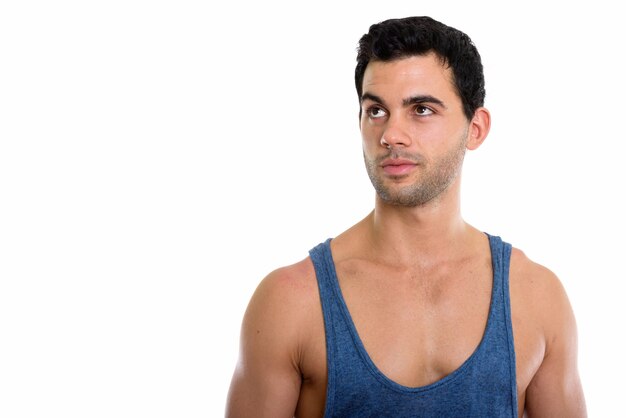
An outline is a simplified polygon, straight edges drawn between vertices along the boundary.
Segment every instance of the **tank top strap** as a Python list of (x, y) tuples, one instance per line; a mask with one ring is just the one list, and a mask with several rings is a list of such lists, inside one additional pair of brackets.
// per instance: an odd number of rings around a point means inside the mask
[(511, 251), (512, 248), (510, 244), (504, 242), (500, 237), (487, 234), (491, 250), (492, 267), (493, 273), (492, 305), (498, 309), (490, 309), (490, 316), (504, 317), (510, 323), (510, 309), (509, 286), (509, 270)]
[[(488, 321), (489, 326), (484, 338), (491, 340), (492, 344), (486, 344), (490, 356), (498, 347), (505, 348), (506, 354), (508, 358), (508, 370), (511, 392), (511, 401), (512, 405), (517, 405), (517, 393), (516, 372), (515, 367), (516, 363), (511, 314), (509, 281), (510, 261), (512, 249), (511, 244), (504, 242), (500, 237), (487, 234), (491, 249), (491, 253), (493, 274), (492, 305)], [(517, 410), (514, 415), (517, 416)]]
[(326, 318), (330, 311), (330, 304), (333, 298), (334, 290), (335, 267), (333, 263), (330, 247), (331, 238), (330, 238), (311, 249), (309, 253), (314, 266), (319, 288), (320, 296), (323, 309), (325, 322), (331, 318)]
[(347, 333), (344, 329), (345, 325), (337, 303), (337, 296), (334, 289), (338, 286), (330, 245), (332, 238), (328, 238), (326, 241), (319, 244), (309, 251), (310, 257), (314, 265), (322, 309), (325, 332), (327, 371), (327, 387), (326, 396), (325, 417), (329, 416), (334, 403), (335, 393), (334, 389), (336, 385), (336, 368), (338, 353), (338, 346), (345, 337)]
[(503, 241), (500, 237), (487, 234), (491, 250), (492, 265), (494, 278), (494, 284), (493, 282), (494, 289), (501, 298), (505, 290), (508, 293), (508, 285), (509, 267), (511, 251), (511, 245)]

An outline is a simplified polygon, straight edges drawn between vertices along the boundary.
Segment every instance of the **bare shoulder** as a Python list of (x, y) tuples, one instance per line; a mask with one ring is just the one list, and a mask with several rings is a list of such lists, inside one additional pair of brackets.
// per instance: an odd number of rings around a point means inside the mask
[(554, 327), (559, 328), (566, 315), (571, 314), (571, 309), (566, 292), (562, 283), (555, 273), (546, 267), (533, 261), (521, 249), (513, 248), (511, 256), (510, 275), (511, 297), (515, 300), (511, 303), (517, 302), (517, 307), (523, 310), (523, 312), (537, 320), (543, 325), (544, 331), (548, 334), (552, 331), (556, 331)]
[(298, 401), (302, 380), (301, 364), (303, 349), (308, 343), (307, 332), (311, 308), (319, 300), (312, 261), (308, 258), (293, 265), (277, 269), (265, 277), (259, 284), (250, 301), (242, 322), (239, 359), (232, 379), (227, 402), (226, 415), (230, 417), (293, 417)]
[(319, 304), (319, 299), (314, 268), (311, 261), (308, 257), (296, 263), (274, 270), (261, 281), (252, 297), (244, 318), (244, 327), (253, 323), (259, 332), (263, 329), (269, 330), (275, 328), (275, 332), (284, 333), (292, 332), (291, 337), (298, 339), (298, 331), (305, 325), (301, 322), (306, 321), (306, 307), (310, 304)]
[[(259, 284), (252, 298), (251, 303), (280, 302), (279, 305), (284, 309), (296, 307), (304, 303), (317, 296), (317, 284), (315, 276), (315, 272), (312, 261), (308, 257), (294, 264), (276, 269), (266, 276)], [(271, 303), (272, 306), (276, 307), (276, 303)]]
[(531, 260), (520, 249), (513, 249), (511, 256), (510, 280), (511, 307), (517, 365), (518, 397), (525, 405), (526, 417), (586, 417), (584, 397), (577, 367), (577, 333), (575, 317), (563, 284), (556, 274), (544, 266)]
[(560, 282), (556, 275), (546, 267), (532, 260), (521, 250), (513, 247), (511, 255), (511, 267), (510, 267), (512, 279), (513, 280), (521, 281), (524, 285), (529, 287), (532, 289), (533, 286), (558, 286)]

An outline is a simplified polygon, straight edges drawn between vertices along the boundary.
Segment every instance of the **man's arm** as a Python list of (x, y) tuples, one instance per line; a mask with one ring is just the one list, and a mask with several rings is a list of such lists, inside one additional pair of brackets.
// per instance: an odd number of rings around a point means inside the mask
[(546, 269), (540, 268), (542, 294), (541, 299), (542, 311), (541, 315), (546, 339), (544, 358), (539, 368), (529, 384), (526, 393), (525, 416), (530, 418), (541, 417), (557, 418), (562, 417), (575, 418), (587, 416), (585, 402), (582, 387), (577, 368), (577, 334), (575, 318), (569, 300), (561, 283), (553, 273)]
[(252, 297), (243, 319), (241, 334), (239, 359), (232, 380), (226, 407), (227, 418), (248, 417), (269, 417), (274, 418), (286, 417), (293, 418), (300, 392), (301, 378), (298, 365), (298, 348), (299, 334), (297, 301), (294, 297), (294, 285), (286, 268), (272, 273), (262, 281)]

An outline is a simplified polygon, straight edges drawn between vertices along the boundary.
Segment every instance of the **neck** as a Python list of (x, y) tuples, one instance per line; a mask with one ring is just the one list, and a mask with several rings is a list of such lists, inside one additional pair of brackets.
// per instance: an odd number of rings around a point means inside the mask
[(462, 218), (460, 208), (460, 188), (458, 181), (434, 200), (423, 205), (414, 207), (407, 207), (388, 204), (377, 196), (375, 209), (366, 219), (372, 246), (379, 256), (398, 264), (409, 265), (415, 263), (415, 254), (421, 254), (423, 260), (440, 260), (454, 254), (469, 238), (473, 229)]

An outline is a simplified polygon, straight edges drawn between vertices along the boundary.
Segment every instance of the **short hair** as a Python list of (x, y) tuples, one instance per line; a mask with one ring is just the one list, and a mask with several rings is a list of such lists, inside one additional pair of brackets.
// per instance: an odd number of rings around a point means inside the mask
[(464, 112), (468, 120), (472, 118), (477, 108), (483, 106), (485, 97), (485, 86), (482, 62), (476, 47), (467, 34), (448, 26), (429, 17), (423, 17), (410, 17), (399, 19), (390, 19), (370, 26), (368, 33), (364, 34), (359, 41), (355, 77), (356, 89), (360, 101), (362, 95), (364, 74), (367, 66), (371, 61), (380, 61), (387, 62), (409, 57), (424, 55), (432, 51), (441, 59), (443, 64), (451, 68), (453, 75), (453, 83), (462, 102)]

